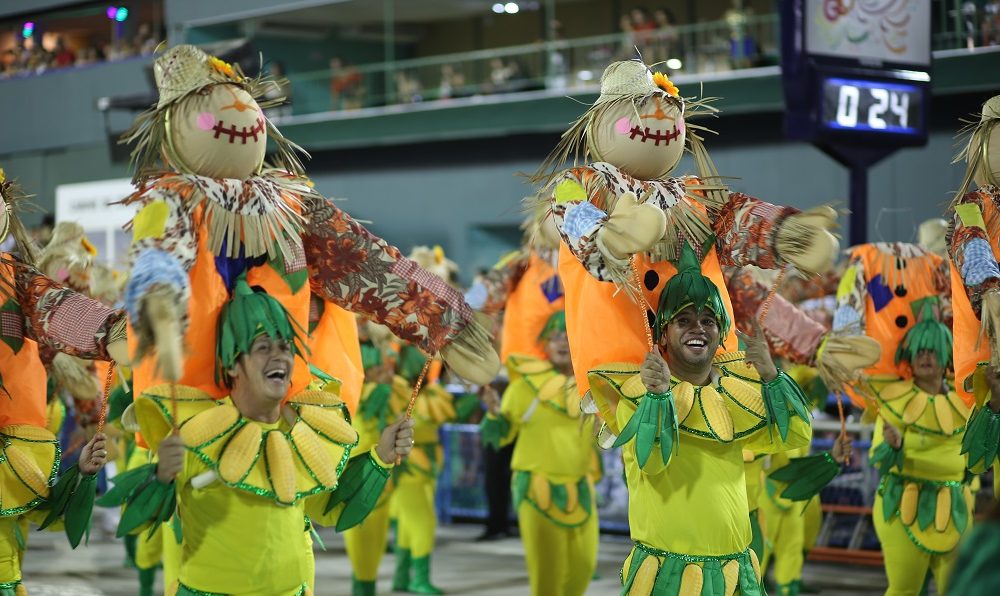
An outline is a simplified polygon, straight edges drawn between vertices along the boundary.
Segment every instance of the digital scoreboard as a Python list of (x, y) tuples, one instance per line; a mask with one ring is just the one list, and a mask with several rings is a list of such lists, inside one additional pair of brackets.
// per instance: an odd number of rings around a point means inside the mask
[(838, 131), (854, 131), (868, 133), (888, 133), (900, 135), (921, 135), (925, 129), (923, 119), (924, 90), (919, 85), (886, 82), (863, 79), (835, 77), (821, 78), (821, 126)]
[(790, 138), (815, 142), (900, 147), (926, 144), (930, 88), (930, 3), (925, 0), (872, 0), (868, 2), (839, 2), (835, 0), (782, 0), (782, 73), (786, 106), (786, 135)]

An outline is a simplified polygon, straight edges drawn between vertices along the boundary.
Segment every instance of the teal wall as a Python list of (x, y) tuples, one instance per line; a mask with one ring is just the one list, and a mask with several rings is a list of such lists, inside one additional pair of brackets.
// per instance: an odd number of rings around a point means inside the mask
[[(107, 133), (103, 116), (97, 108), (97, 99), (108, 95), (123, 96), (150, 92), (144, 69), (151, 59), (147, 58), (134, 58), (118, 62), (104, 63), (76, 69), (56, 70), (38, 76), (0, 80), (0, 157), (12, 152), (25, 152), (106, 142)], [(111, 130), (122, 132), (130, 122), (115, 117), (110, 122)]]
[(0, 18), (4, 18), (18, 16), (24, 14), (29, 14), (52, 9), (79, 4), (79, 0), (4, 0), (0, 5)]

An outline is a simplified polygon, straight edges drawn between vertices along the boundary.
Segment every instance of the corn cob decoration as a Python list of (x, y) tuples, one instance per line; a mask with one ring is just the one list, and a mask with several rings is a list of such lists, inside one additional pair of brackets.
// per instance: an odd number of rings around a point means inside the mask
[(251, 423), (247, 423), (235, 434), (226, 447), (219, 461), (219, 474), (223, 481), (231, 483), (239, 482), (249, 471), (259, 453), (262, 436), (261, 426)]
[(37, 495), (43, 497), (47, 497), (49, 493), (48, 479), (43, 471), (39, 468), (38, 464), (34, 461), (22, 450), (14, 445), (9, 445), (3, 450), (9, 466), (16, 474), (19, 479), (33, 492)]

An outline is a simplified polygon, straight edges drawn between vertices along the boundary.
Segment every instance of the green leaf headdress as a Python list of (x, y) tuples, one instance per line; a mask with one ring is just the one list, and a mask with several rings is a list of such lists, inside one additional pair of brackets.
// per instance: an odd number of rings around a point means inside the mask
[[(679, 259), (676, 264), (677, 272), (667, 283), (661, 293), (655, 319), (654, 338), (658, 342), (663, 329), (680, 311), (689, 306), (693, 306), (698, 310), (708, 309), (715, 314), (720, 330), (720, 337), (724, 338), (728, 333), (731, 322), (719, 289), (710, 279), (702, 274), (699, 259), (689, 244), (685, 241)], [(707, 252), (713, 239), (710, 238), (703, 250)]]
[(952, 354), (953, 340), (951, 331), (944, 324), (939, 321), (934, 307), (938, 300), (934, 297), (915, 301), (911, 306), (918, 321), (905, 335), (897, 349), (895, 357), (895, 364), (905, 361), (911, 363), (918, 353), (924, 350), (929, 350), (934, 353), (939, 364), (946, 369), (952, 365)]
[(565, 311), (560, 310), (550, 316), (538, 337), (538, 342), (542, 343), (547, 342), (552, 335), (557, 332), (566, 332), (566, 320)]
[(279, 301), (262, 290), (258, 291), (250, 287), (245, 279), (245, 275), (241, 275), (236, 282), (231, 299), (224, 305), (219, 317), (217, 333), (216, 360), (216, 382), (222, 382), (229, 387), (229, 380), (226, 371), (234, 367), (240, 355), (249, 352), (254, 340), (264, 333), (272, 339), (280, 339), (290, 342), (294, 355), (303, 356), (308, 350), (296, 329), (297, 325), (291, 318), (288, 312)]

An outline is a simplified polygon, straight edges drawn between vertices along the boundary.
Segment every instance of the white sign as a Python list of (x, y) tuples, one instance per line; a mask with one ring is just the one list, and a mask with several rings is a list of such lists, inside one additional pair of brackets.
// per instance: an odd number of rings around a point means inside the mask
[(859, 60), (862, 65), (880, 66), (884, 63), (894, 63), (927, 66), (931, 63), (931, 3), (927, 0), (805, 0), (805, 40), (807, 53)]
[(122, 229), (134, 216), (137, 209), (133, 206), (114, 205), (135, 191), (130, 179), (115, 179), (94, 182), (60, 185), (56, 188), (55, 212), (56, 222), (71, 221), (79, 223), (84, 229), (91, 242), (98, 248), (98, 259), (112, 265), (124, 265), (131, 235)]

